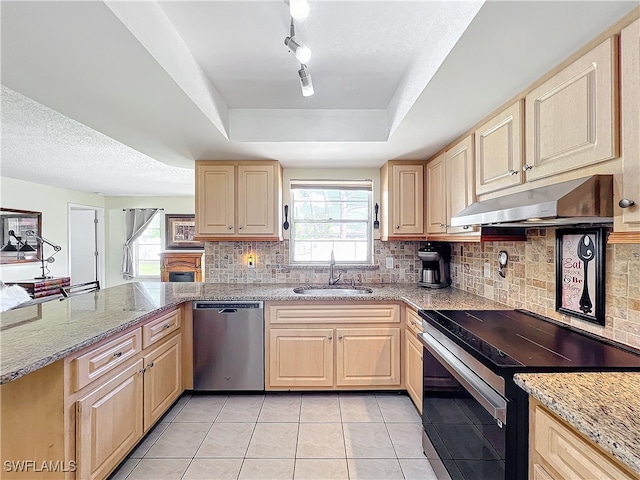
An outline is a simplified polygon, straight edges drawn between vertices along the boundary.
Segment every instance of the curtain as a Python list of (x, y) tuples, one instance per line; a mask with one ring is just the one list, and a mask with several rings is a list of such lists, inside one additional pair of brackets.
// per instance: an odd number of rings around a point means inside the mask
[(155, 208), (147, 208), (143, 209), (125, 209), (125, 218), (126, 236), (123, 250), (122, 269), (121, 273), (124, 279), (129, 279), (133, 278), (135, 274), (134, 269), (134, 258), (132, 246), (136, 239), (138, 239), (143, 232), (157, 213), (159, 209)]

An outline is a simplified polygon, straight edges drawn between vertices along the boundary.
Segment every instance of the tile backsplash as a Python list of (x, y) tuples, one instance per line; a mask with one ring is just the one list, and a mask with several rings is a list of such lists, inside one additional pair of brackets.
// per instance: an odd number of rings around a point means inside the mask
[[(607, 245), (605, 275), (606, 294), (605, 307), (606, 325), (601, 326), (555, 312), (555, 228), (541, 229), (527, 229), (527, 242), (486, 242), (481, 244), (455, 243), (452, 249), (452, 275), (454, 287), (500, 302), (515, 308), (523, 308), (563, 322), (598, 335), (640, 348), (640, 245)], [(497, 274), (498, 262), (497, 256), (500, 249), (509, 253), (509, 263), (505, 270), (506, 278), (502, 278)], [(484, 265), (488, 261), (490, 265), (490, 277), (484, 277)]]
[[(290, 266), (289, 261), (289, 242), (206, 242), (205, 247), (205, 282), (228, 283), (327, 283), (329, 275), (329, 266)], [(420, 242), (384, 242), (374, 240), (374, 266), (336, 266), (336, 271), (343, 271), (341, 283), (348, 283), (353, 279), (357, 283), (412, 283), (418, 281), (422, 262), (416, 257)], [(254, 254), (256, 261), (256, 268), (246, 268), (248, 254)], [(391, 270), (385, 267), (386, 257), (394, 257), (394, 266)]]

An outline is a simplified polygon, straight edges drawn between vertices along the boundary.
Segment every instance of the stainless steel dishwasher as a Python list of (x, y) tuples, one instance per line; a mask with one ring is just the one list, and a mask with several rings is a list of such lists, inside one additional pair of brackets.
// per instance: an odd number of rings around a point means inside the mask
[(259, 301), (193, 301), (193, 319), (194, 391), (227, 391), (236, 390), (257, 391), (264, 390), (264, 323), (263, 302)]

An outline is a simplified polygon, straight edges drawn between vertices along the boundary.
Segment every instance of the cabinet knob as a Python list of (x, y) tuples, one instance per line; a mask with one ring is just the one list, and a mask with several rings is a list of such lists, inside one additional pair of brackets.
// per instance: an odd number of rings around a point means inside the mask
[(114, 357), (120, 357), (122, 356), (122, 352), (116, 352), (118, 353), (114, 353), (113, 356)]
[(528, 165), (528, 164), (525, 163), (522, 168), (522, 171), (525, 172), (528, 170), (532, 169), (533, 167)]
[(516, 175), (518, 172), (516, 170), (512, 169), (511, 168), (508, 172), (511, 176)]
[(154, 362), (150, 362), (147, 366), (149, 368), (153, 367), (154, 366)]
[(466, 225), (462, 227), (464, 228), (462, 229), (466, 229), (465, 230), (470, 228), (470, 226), (469, 225)]
[(619, 201), (619, 207), (622, 208), (627, 208), (632, 206), (636, 203), (634, 201), (626, 198), (624, 198)]
[(398, 225), (397, 224), (395, 228), (398, 229), (401, 227)]
[(230, 225), (229, 224), (228, 229), (232, 230), (234, 228), (232, 227), (234, 226)]
[(343, 338), (342, 334), (341, 336), (340, 334), (338, 337), (339, 340), (342, 340)]
[(332, 340), (332, 336), (328, 336), (328, 338), (327, 336), (328, 340)]
[(239, 229), (242, 229), (243, 227), (244, 226), (239, 226)]
[(447, 226), (443, 223), (441, 223), (439, 224), (440, 228), (444, 228)]
[(166, 324), (162, 327), (165, 329), (170, 328), (171, 326), (171, 324), (169, 323), (167, 324)]
[(143, 369), (140, 369), (138, 373), (143, 374), (146, 372), (146, 368), (141, 368)]

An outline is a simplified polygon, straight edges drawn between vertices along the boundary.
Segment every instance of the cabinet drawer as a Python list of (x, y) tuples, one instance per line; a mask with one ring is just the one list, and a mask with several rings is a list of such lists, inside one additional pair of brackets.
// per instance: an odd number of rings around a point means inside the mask
[(171, 334), (180, 328), (181, 324), (181, 319), (180, 310), (178, 309), (162, 316), (142, 326), (142, 342), (143, 348), (146, 348), (163, 338), (164, 338)]
[(92, 349), (86, 353), (79, 356), (73, 362), (73, 369), (75, 377), (75, 391), (79, 390), (124, 362), (136, 354), (141, 351), (142, 338), (141, 329), (139, 328), (107, 343)]
[(272, 306), (268, 308), (270, 324), (279, 324), (300, 323), (304, 324), (315, 323), (400, 323), (399, 306), (391, 304), (385, 305), (343, 305), (308, 305), (299, 306)]
[(407, 330), (412, 332), (415, 334), (419, 334), (423, 332), (422, 324), (422, 320), (416, 312), (410, 308), (406, 308), (406, 317), (405, 319)]
[(559, 475), (553, 477), (559, 479), (579, 479), (608, 478), (621, 480), (637, 478), (630, 475), (616, 465), (615, 461), (608, 456), (542, 408), (536, 406), (534, 423), (535, 427), (534, 447), (545, 463), (554, 469)]

